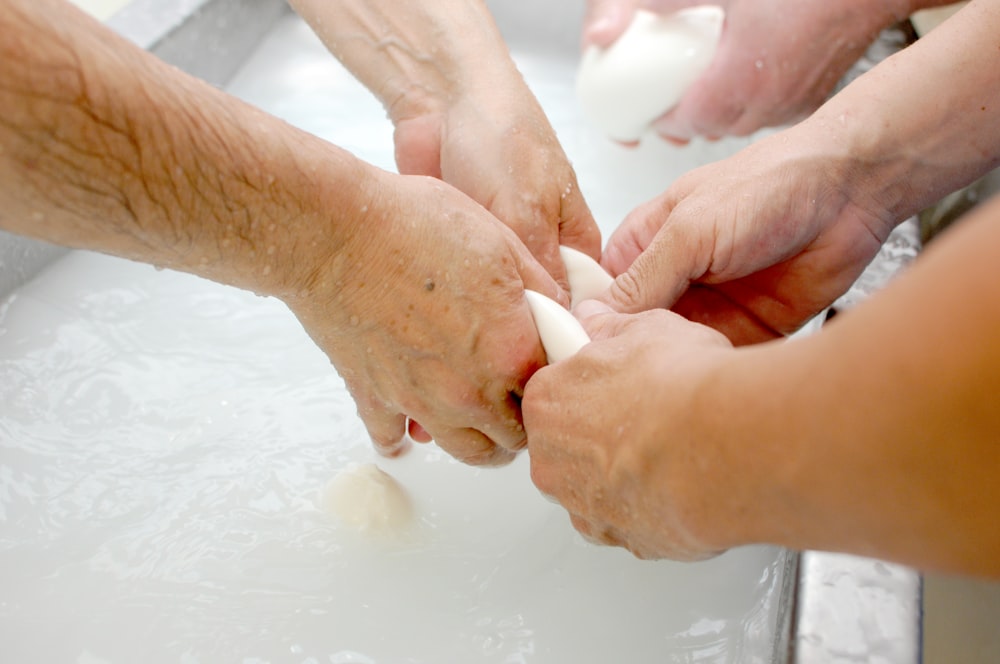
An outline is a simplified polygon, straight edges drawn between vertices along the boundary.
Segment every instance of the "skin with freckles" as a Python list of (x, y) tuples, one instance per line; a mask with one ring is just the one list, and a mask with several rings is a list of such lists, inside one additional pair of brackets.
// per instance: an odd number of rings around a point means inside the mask
[(972, 3), (921, 40), (859, 77), (802, 123), (758, 141), (733, 156), (687, 173), (660, 195), (631, 212), (609, 240), (601, 263), (618, 279), (601, 299), (618, 311), (631, 313), (664, 306), (722, 331), (737, 345), (756, 342), (791, 333), (846, 291), (874, 255), (894, 225), (1000, 164), (1000, 133), (995, 131), (1000, 107), (1000, 68), (993, 30), (1000, 29), (1000, 9), (988, 0)]
[(696, 559), (751, 542), (843, 552), (894, 560), (923, 569), (1000, 577), (1000, 483), (1000, 409), (1000, 283), (995, 274), (1000, 235), (1000, 197), (982, 205), (935, 241), (893, 283), (807, 338), (787, 342), (773, 339), (847, 286), (893, 224), (1000, 163), (1000, 8), (994, 0), (973, 0), (950, 20), (853, 82), (802, 123), (683, 178), (662, 196), (632, 214), (610, 241), (603, 263), (619, 275), (608, 293), (575, 308), (593, 342), (572, 357), (537, 371), (527, 385), (522, 403), (534, 483), (565, 506), (579, 530), (598, 541), (627, 547), (638, 556)]
[[(522, 289), (534, 280), (558, 290), (551, 278), (532, 258), (509, 229), (449, 186), (431, 179), (408, 176), (382, 191), (383, 218), (367, 219), (371, 234), (363, 234), (364, 244), (344, 256), (352, 264), (335, 289), (336, 314), (330, 310), (330, 300), (309, 295), (288, 302), (317, 343), (324, 348), (345, 380), (376, 445), (391, 454), (400, 450), (396, 446), (404, 436), (407, 416), (421, 424), (413, 439), (424, 443), (428, 436), (456, 458), (475, 465), (506, 464), (525, 443), (518, 407), (525, 380), (544, 363), (538, 343)], [(417, 216), (413, 200), (419, 200), (429, 214)]]
[[(566, 273), (558, 252), (560, 244), (572, 247), (596, 259), (600, 257), (601, 235), (579, 188), (575, 174), (546, 117), (515, 65), (483, 1), (440, 0), (401, 3), (394, 0), (290, 0), (290, 4), (307, 20), (335, 56), (382, 101), (393, 124), (396, 160), (400, 173), (431, 176), (447, 182), (477, 201), (514, 231), (529, 250), (568, 294)], [(435, 439), (431, 424), (410, 412), (409, 435), (417, 443)]]
[(905, 18), (915, 10), (948, 2), (941, 0), (853, 0), (837, 2), (814, 0), (589, 0), (583, 33), (583, 44), (608, 45), (620, 36), (637, 8), (643, 7), (662, 14), (699, 4), (721, 5), (727, 13), (722, 39), (712, 65), (687, 91), (679, 104), (661, 117), (654, 126), (660, 136), (681, 144), (697, 136), (717, 138), (727, 135), (747, 135), (761, 128), (785, 125), (800, 120), (820, 106), (881, 30)]
[(523, 292), (526, 286), (568, 305), (567, 295), (511, 230), (465, 194), (436, 178), (388, 173), (170, 67), (61, 0), (1, 0), (0, 17), (0, 228), (72, 247), (94, 250), (188, 272), (283, 300), (344, 377), (379, 450), (399, 453), (408, 415), (419, 420), (440, 446), (468, 463), (495, 464), (507, 462), (525, 442), (518, 403), (525, 381), (545, 360)]

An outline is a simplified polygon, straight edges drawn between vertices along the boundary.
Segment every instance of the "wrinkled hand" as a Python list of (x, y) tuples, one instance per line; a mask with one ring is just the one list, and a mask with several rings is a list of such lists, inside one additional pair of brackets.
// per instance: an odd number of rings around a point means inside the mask
[(512, 229), (537, 259), (564, 288), (568, 288), (558, 246), (563, 243), (598, 259), (601, 245), (600, 232), (579, 189), (575, 173), (540, 106), (520, 78), (506, 82), (491, 77), (489, 89), (466, 95), (445, 109), (428, 110), (422, 115), (394, 118), (397, 165), (401, 173), (427, 175), (440, 178), (462, 191), (481, 204)]
[(815, 110), (829, 96), (837, 83), (883, 29), (906, 15), (896, 16), (887, 3), (858, 0), (831, 3), (826, 0), (671, 0), (589, 0), (583, 38), (584, 44), (610, 45), (625, 30), (636, 8), (645, 7), (659, 13), (669, 13), (691, 5), (716, 4), (726, 9), (726, 20), (715, 59), (701, 77), (690, 87), (676, 107), (660, 118), (654, 126), (658, 134), (680, 144), (698, 136), (717, 138), (727, 135), (746, 135), (765, 127), (779, 126), (799, 120)]
[(616, 314), (594, 301), (584, 301), (576, 309), (593, 341), (571, 358), (539, 370), (527, 384), (523, 404), (533, 480), (540, 491), (556, 499), (569, 512), (575, 528), (594, 542), (625, 547), (640, 558), (700, 559), (720, 553), (724, 547), (706, 539), (707, 528), (729, 531), (724, 514), (714, 511), (726, 501), (713, 495), (727, 490), (706, 477), (706, 465), (711, 463), (711, 446), (703, 448), (698, 429), (699, 413), (689, 410), (690, 397), (732, 348), (721, 334), (664, 310), (632, 315)]
[(736, 344), (753, 343), (792, 333), (845, 292), (874, 257), (895, 223), (877, 198), (879, 188), (866, 179), (865, 170), (835, 145), (822, 143), (827, 129), (803, 124), (761, 140), (729, 158), (692, 171), (677, 180), (667, 191), (631, 212), (609, 240), (601, 263), (618, 279), (602, 299), (617, 311), (628, 313), (663, 307), (722, 331)]
[(400, 452), (408, 417), (413, 418), (444, 449), (466, 463), (498, 465), (509, 461), (525, 443), (519, 405), (525, 382), (545, 361), (523, 290), (533, 288), (567, 302), (559, 287), (507, 228), (472, 201), (448, 185), (430, 178), (385, 174), (365, 220), (337, 256), (318, 260), (313, 277), (301, 295), (287, 302), (309, 333), (343, 376), (376, 447), (386, 455)]

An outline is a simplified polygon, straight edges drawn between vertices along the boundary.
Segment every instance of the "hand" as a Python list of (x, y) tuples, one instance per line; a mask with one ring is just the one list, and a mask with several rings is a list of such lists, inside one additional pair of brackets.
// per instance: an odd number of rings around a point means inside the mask
[(511, 59), (510, 52), (485, 3), (442, 0), (401, 3), (395, 0), (291, 0), (291, 4), (313, 27), (336, 57), (382, 101), (394, 126), (397, 167), (400, 173), (441, 178), (473, 199), (514, 230), (535, 257), (565, 289), (568, 285), (557, 247), (564, 243), (597, 259), (601, 245), (600, 233), (580, 192), (574, 172), (560, 146), (551, 125)]
[[(709, 0), (726, 9), (726, 19), (716, 56), (704, 74), (690, 87), (676, 107), (666, 113), (654, 125), (658, 133), (672, 142), (684, 143), (698, 135), (715, 139), (726, 135), (746, 135), (764, 127), (779, 126), (799, 120), (820, 106), (850, 67), (862, 56), (881, 30), (908, 15), (906, 8), (866, 0), (830, 3), (825, 0)], [(583, 43), (607, 46), (620, 36), (640, 6), (665, 15), (691, 5), (706, 4), (707, 0), (590, 0), (584, 28)]]
[(569, 288), (557, 247), (562, 244), (575, 248), (595, 258), (599, 257), (601, 244), (600, 232), (579, 189), (575, 173), (537, 101), (517, 75), (506, 86), (497, 78), (491, 78), (489, 88), (469, 94), (443, 109), (426, 110), (417, 115), (394, 117), (397, 166), (401, 173), (427, 175), (440, 178), (467, 194), (515, 231), (534, 256), (564, 288)]
[(792, 333), (846, 291), (872, 259), (896, 222), (876, 197), (880, 189), (863, 165), (854, 162), (849, 151), (840, 149), (825, 126), (809, 127), (806, 123), (757, 142), (728, 159), (701, 167), (678, 179), (666, 192), (632, 211), (609, 240), (601, 263), (618, 279), (603, 299), (615, 310), (628, 313), (663, 307), (722, 331), (736, 344), (753, 343)]
[(594, 301), (584, 301), (576, 309), (593, 341), (571, 358), (539, 370), (527, 384), (523, 405), (533, 481), (541, 491), (557, 500), (569, 511), (574, 528), (593, 541), (625, 547), (640, 558), (700, 559), (720, 553), (724, 546), (705, 538), (711, 527), (734, 533), (721, 510), (728, 502), (722, 495), (729, 488), (708, 480), (704, 455), (712, 453), (711, 441), (698, 438), (698, 414), (689, 411), (690, 395), (704, 385), (707, 376), (731, 350), (723, 335), (664, 310), (632, 315), (616, 314)]
[(400, 452), (409, 415), (440, 445), (459, 460), (472, 464), (506, 464), (525, 443), (519, 408), (525, 382), (546, 361), (522, 290), (527, 286), (567, 302), (557, 285), (506, 227), (452, 187), (431, 178), (383, 174), (366, 219), (334, 260), (319, 255), (310, 281), (302, 294), (286, 301), (343, 376), (377, 449), (389, 455)]

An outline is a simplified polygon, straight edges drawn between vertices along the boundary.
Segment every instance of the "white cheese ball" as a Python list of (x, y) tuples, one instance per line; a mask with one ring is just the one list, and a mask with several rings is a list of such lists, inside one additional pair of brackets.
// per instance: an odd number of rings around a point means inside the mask
[(408, 524), (414, 514), (408, 494), (399, 483), (373, 463), (348, 465), (327, 484), (321, 495), (322, 508), (345, 524), (363, 532), (370, 531), (388, 533), (397, 531)]
[(548, 362), (552, 364), (571, 357), (590, 341), (588, 334), (571, 312), (555, 301), (540, 293), (530, 290), (524, 290), (542, 346), (546, 353)]
[(585, 114), (591, 122), (611, 138), (623, 142), (633, 142), (640, 139), (652, 122), (676, 105), (687, 89), (711, 63), (721, 34), (725, 14), (723, 8), (712, 5), (703, 5), (660, 16), (645, 10), (638, 10), (626, 31), (607, 50), (592, 46), (584, 52), (577, 78), (577, 95)]

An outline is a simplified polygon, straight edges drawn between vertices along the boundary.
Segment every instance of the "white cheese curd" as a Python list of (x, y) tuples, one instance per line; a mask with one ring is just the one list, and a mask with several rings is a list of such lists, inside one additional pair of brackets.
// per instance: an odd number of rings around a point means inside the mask
[(588, 334), (571, 312), (553, 300), (542, 294), (531, 290), (525, 292), (540, 339), (549, 363), (555, 363), (571, 356), (577, 352), (590, 341)]
[(603, 269), (599, 263), (586, 254), (566, 246), (560, 246), (560, 254), (566, 267), (572, 300), (572, 306), (585, 299), (594, 298), (608, 289), (615, 279)]

